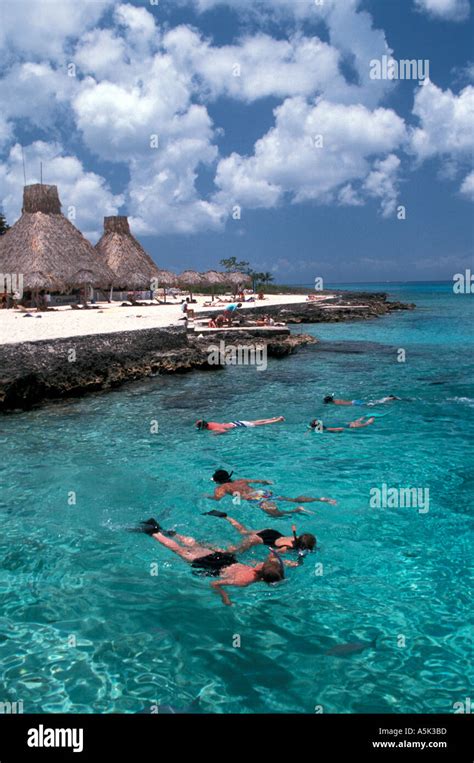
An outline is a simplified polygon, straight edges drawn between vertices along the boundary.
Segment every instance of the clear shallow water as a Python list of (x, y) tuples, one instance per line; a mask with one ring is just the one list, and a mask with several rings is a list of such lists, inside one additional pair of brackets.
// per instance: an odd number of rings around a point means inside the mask
[[(320, 344), (282, 361), (271, 360), (265, 373), (249, 368), (152, 379), (120, 390), (1, 419), (0, 570), (0, 700), (23, 700), (25, 712), (136, 712), (156, 702), (183, 708), (200, 692), (202, 712), (313, 712), (317, 704), (327, 712), (451, 712), (453, 703), (470, 696), (469, 669), (472, 661), (471, 590), (473, 461), (470, 434), (474, 417), (472, 296), (453, 295), (448, 285), (380, 285), (394, 298), (416, 302), (419, 309), (368, 322), (301, 327), (322, 339)], [(321, 549), (277, 587), (256, 586), (231, 593), (235, 607), (224, 607), (209, 589), (209, 580), (193, 576), (186, 564), (147, 537), (124, 531), (148, 516), (212, 544), (237, 540), (228, 524), (200, 513), (214, 506), (202, 496), (213, 488), (209, 476), (220, 465), (250, 478), (271, 478), (285, 495), (326, 495), (338, 499), (337, 507), (313, 503), (314, 516), (297, 519), (298, 529), (315, 532)], [(347, 422), (360, 409), (322, 407), (320, 400), (328, 391), (349, 398), (371, 398), (393, 393), (409, 400), (376, 410), (384, 414), (368, 429), (335, 435), (305, 434), (307, 421), (324, 413), (326, 422)], [(415, 509), (370, 509), (369, 490), (385, 482), (389, 485), (430, 488), (430, 512), (422, 514)], [(192, 429), (197, 417), (224, 420), (285, 414), (287, 424), (215, 437)], [(250, 527), (289, 530), (291, 519), (270, 519), (250, 504), (234, 508), (230, 502), (226, 509)], [(324, 654), (337, 644), (376, 638), (377, 648), (342, 657)], [(397, 348), (406, 349), (406, 363), (397, 363)], [(158, 420), (159, 434), (150, 434), (150, 421)], [(248, 560), (262, 557), (262, 549), (247, 553)], [(76, 505), (68, 505), (68, 492), (76, 492)], [(234, 635), (241, 635), (241, 648), (233, 647)], [(315, 575), (315, 564), (323, 563), (323, 575)], [(158, 576), (150, 575), (151, 564), (158, 563)]]

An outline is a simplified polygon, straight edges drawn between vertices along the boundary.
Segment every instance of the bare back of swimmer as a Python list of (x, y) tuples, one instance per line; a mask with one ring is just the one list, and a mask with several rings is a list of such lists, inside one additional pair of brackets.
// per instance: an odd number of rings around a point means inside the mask
[(299, 496), (295, 498), (280, 496), (274, 496), (271, 490), (257, 489), (251, 486), (256, 484), (267, 485), (272, 485), (271, 481), (266, 480), (232, 479), (232, 474), (224, 470), (217, 470), (213, 476), (213, 480), (218, 486), (213, 493), (215, 494), (204, 496), (213, 500), (219, 501), (227, 495), (233, 496), (238, 495), (239, 499), (257, 503), (260, 508), (270, 515), (275, 517), (295, 513), (312, 513), (300, 506), (295, 509), (283, 511), (279, 509), (275, 501), (298, 503), (326, 502), (335, 505), (336, 501), (330, 498), (322, 497), (318, 498), (305, 496)]

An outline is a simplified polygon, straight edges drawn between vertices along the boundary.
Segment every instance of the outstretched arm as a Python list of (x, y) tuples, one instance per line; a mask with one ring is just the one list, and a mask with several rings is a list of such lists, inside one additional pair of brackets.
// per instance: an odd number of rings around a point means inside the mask
[(215, 490), (213, 495), (206, 495), (203, 497), (213, 500), (220, 501), (226, 494), (226, 489), (222, 486), (218, 486)]
[(231, 517), (228, 516), (224, 518), (237, 530), (237, 531), (243, 535), (250, 534), (248, 533), (254, 532), (249, 530), (243, 525), (236, 520)]
[(217, 593), (220, 595), (223, 602), (226, 606), (232, 606), (232, 603), (228, 594), (223, 588), (224, 585), (229, 585), (222, 582), (216, 581), (211, 584), (211, 588)]

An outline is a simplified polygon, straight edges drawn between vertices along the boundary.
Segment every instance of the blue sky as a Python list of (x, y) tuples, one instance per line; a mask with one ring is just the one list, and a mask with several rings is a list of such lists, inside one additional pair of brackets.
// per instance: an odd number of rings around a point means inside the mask
[[(28, 182), (37, 182), (42, 161), (44, 182), (58, 184), (64, 212), (93, 242), (100, 236), (103, 215), (128, 213), (133, 231), (160, 266), (174, 270), (214, 268), (224, 256), (249, 260), (256, 269), (272, 271), (277, 282), (312, 283), (317, 276), (329, 282), (451, 279), (453, 274), (472, 266), (473, 139), (473, 13), (469, 0), (209, 0), (132, 0), (122, 3), (111, 0), (0, 0), (3, 21), (0, 30), (0, 203), (11, 225), (20, 216), (24, 152)], [(384, 58), (429, 60), (429, 78), (398, 80), (370, 78), (371, 64)]]

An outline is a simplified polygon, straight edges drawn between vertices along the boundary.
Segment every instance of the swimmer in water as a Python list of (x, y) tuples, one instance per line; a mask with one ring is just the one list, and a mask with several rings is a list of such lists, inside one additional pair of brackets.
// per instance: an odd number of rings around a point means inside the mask
[(337, 427), (329, 427), (323, 425), (322, 421), (315, 419), (310, 422), (309, 427), (310, 430), (322, 432), (322, 431), (335, 432), (340, 432), (351, 429), (364, 428), (374, 423), (375, 419), (372, 415), (370, 418), (363, 416), (351, 422), (347, 426)]
[(294, 513), (312, 513), (300, 506), (294, 509), (283, 511), (279, 509), (275, 501), (298, 503), (324, 502), (336, 505), (336, 500), (324, 497), (317, 498), (305, 496), (300, 496), (296, 498), (292, 498), (280, 496), (273, 496), (272, 490), (264, 489), (256, 489), (252, 486), (256, 484), (267, 485), (272, 485), (271, 481), (265, 480), (232, 479), (233, 472), (229, 473), (225, 470), (219, 469), (214, 473), (212, 480), (218, 484), (213, 494), (204, 496), (213, 500), (220, 501), (224, 496), (229, 495), (233, 496), (238, 495), (240, 499), (252, 502), (256, 502), (260, 508), (268, 514), (275, 517), (279, 517)]
[(282, 416), (273, 418), (257, 420), (252, 421), (238, 420), (228, 423), (208, 422), (204, 420), (198, 420), (195, 424), (196, 428), (201, 431), (204, 430), (211, 431), (217, 434), (223, 434), (230, 430), (241, 428), (252, 428), (282, 422), (286, 419)]
[[(292, 536), (285, 536), (281, 533), (271, 528), (260, 530), (249, 529), (225, 513), (220, 511), (212, 510), (204, 514), (226, 519), (243, 537), (242, 543), (235, 546), (230, 546), (226, 551), (237, 553), (242, 552), (258, 545), (265, 545), (271, 548), (274, 548), (281, 554), (293, 551), (297, 552), (299, 557), (302, 558), (306, 552), (312, 551), (316, 548), (317, 540), (313, 534), (309, 533), (304, 533), (298, 536), (296, 533), (296, 526), (292, 524)], [(298, 566), (298, 562), (284, 562), (290, 566)]]
[(153, 518), (141, 523), (141, 530), (152, 537), (161, 544), (190, 564), (193, 569), (199, 574), (215, 577), (220, 579), (210, 584), (213, 591), (220, 595), (224, 604), (228, 606), (233, 604), (224, 588), (229, 586), (240, 587), (246, 587), (254, 583), (263, 582), (269, 584), (278, 582), (284, 579), (285, 575), (283, 563), (277, 552), (270, 550), (270, 554), (264, 562), (253, 565), (240, 563), (233, 553), (205, 546), (201, 544), (193, 538), (174, 534), (172, 538), (168, 537), (170, 533), (165, 533), (157, 522)]
[(335, 399), (333, 395), (327, 395), (323, 400), (324, 404), (331, 404), (343, 406), (363, 406), (365, 405), (370, 406), (392, 402), (401, 399), (397, 397), (392, 395), (377, 400), (366, 402), (362, 400), (351, 400)]

